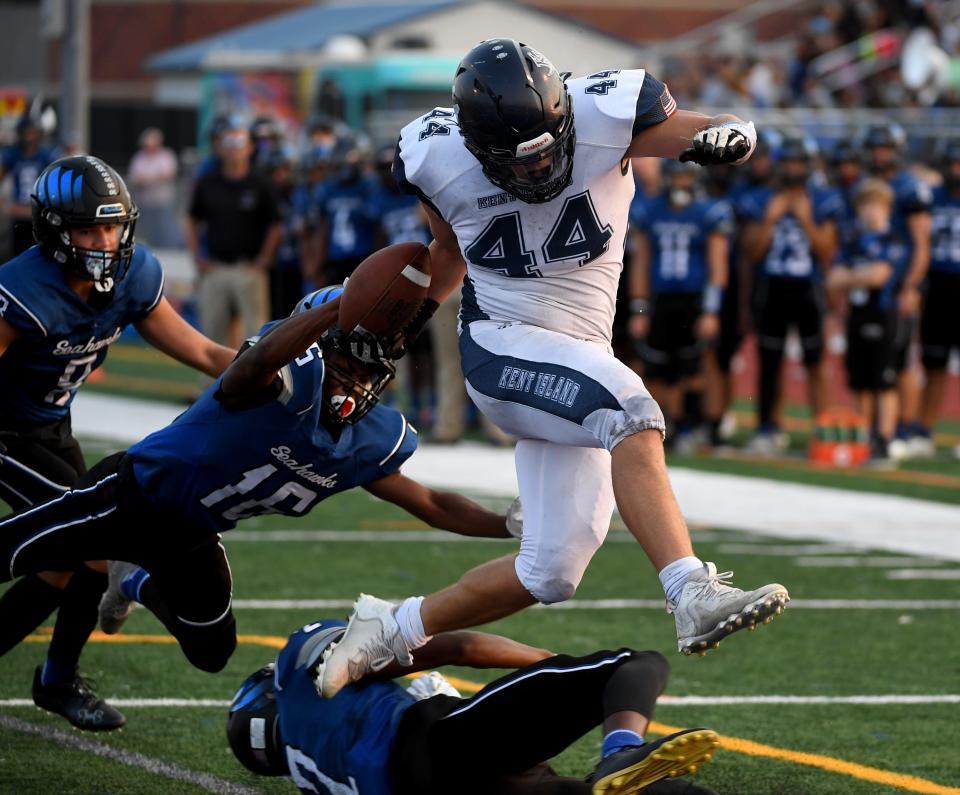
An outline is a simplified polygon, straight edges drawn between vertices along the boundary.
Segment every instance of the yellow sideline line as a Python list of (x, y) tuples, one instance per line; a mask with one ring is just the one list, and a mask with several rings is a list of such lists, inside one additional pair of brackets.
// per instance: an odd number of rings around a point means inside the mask
[[(790, 750), (735, 737), (720, 735), (720, 747), (745, 755), (765, 757), (821, 769), (833, 773), (926, 795), (960, 795), (960, 788), (951, 787), (910, 775), (892, 772), (818, 754)], [(138, 643), (172, 645), (178, 643), (174, 637), (163, 635), (129, 634), (108, 635), (96, 630), (90, 637), (91, 642), (133, 644)], [(282, 650), (288, 638), (266, 635), (238, 635), (238, 644), (257, 645)], [(479, 691), (484, 685), (447, 675), (447, 680), (460, 691), (475, 693)], [(651, 721), (649, 728), (654, 734), (668, 734), (680, 731), (682, 728)], [(49, 642), (53, 630), (48, 627), (24, 638), (26, 642)], [(415, 679), (418, 674), (405, 677)]]

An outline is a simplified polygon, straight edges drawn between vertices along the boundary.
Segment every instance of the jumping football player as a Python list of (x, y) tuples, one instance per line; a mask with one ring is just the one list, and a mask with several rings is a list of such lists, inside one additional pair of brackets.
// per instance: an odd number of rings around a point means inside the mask
[(394, 165), (398, 183), (421, 198), (427, 208), (434, 240), (430, 248), (434, 274), (429, 298), (439, 301), (463, 281), (460, 346), (468, 392), (481, 411), (504, 431), (518, 438), (516, 466), (527, 524), (520, 552), (483, 565), (427, 600), (412, 596), (398, 608), (370, 597), (361, 599), (350, 628), (323, 668), (323, 694), (330, 695), (382, 655), (364, 650), (389, 648), (402, 661), (436, 632), (468, 627), (507, 616), (536, 602), (555, 603), (571, 598), (592, 556), (606, 536), (615, 502), (625, 523), (656, 568), (676, 621), (678, 647), (683, 653), (705, 651), (728, 634), (781, 611), (789, 596), (779, 583), (744, 593), (694, 555), (688, 531), (670, 487), (663, 452), (664, 417), (639, 377), (611, 354), (610, 338), (630, 203), (635, 190), (629, 158), (648, 156), (689, 159), (704, 164), (744, 162), (756, 143), (754, 126), (728, 114), (712, 117), (678, 109), (666, 86), (644, 71), (611, 69), (569, 81), (537, 50), (508, 38), (484, 40), (461, 60), (453, 84), (454, 108), (437, 108), (404, 127)]
[(71, 491), (0, 520), (0, 582), (34, 572), (75, 566), (87, 560), (110, 559), (110, 584), (100, 603), (100, 628), (109, 635), (118, 631), (136, 600), (151, 609), (178, 640), (185, 655), (198, 668), (215, 673), (225, 665), (237, 643), (231, 607), (232, 579), (220, 535), (244, 518), (271, 513), (300, 517), (326, 498), (358, 486), (401, 507), (431, 525), (474, 536), (508, 537), (505, 518), (455, 494), (430, 490), (400, 474), (400, 466), (416, 449), (416, 434), (399, 412), (377, 404), (378, 396), (394, 374), (392, 362), (382, 356), (373, 337), (341, 334), (335, 327), (341, 288), (330, 288), (307, 295), (292, 318), (268, 324), (203, 395), (174, 422), (124, 451), (101, 460)]
[[(718, 739), (710, 729), (689, 729), (649, 743), (642, 739), (656, 702), (665, 687), (669, 665), (656, 651), (600, 651), (583, 657), (559, 656), (494, 635), (474, 632), (441, 633), (417, 653), (416, 671), (451, 664), (483, 668), (520, 668), (464, 699), (437, 671), (417, 679), (407, 690), (388, 680), (348, 686), (333, 699), (320, 699), (312, 682), (323, 652), (344, 633), (345, 622), (320, 619), (293, 633), (278, 658), (246, 679), (236, 693), (227, 718), (227, 740), (237, 759), (252, 772), (267, 776), (290, 776), (302, 792), (426, 795), (618, 795), (642, 791), (648, 795), (715, 795), (712, 791), (669, 776), (691, 773), (711, 757)], [(545, 762), (602, 722), (604, 735), (600, 762), (587, 780), (557, 775)], [(388, 677), (411, 671), (395, 665), (383, 673)]]
[[(76, 485), (87, 470), (79, 445), (72, 434), (70, 408), (76, 392), (90, 374), (103, 364), (111, 345), (131, 323), (150, 344), (183, 363), (216, 377), (230, 364), (235, 352), (210, 340), (186, 323), (163, 296), (162, 267), (150, 249), (134, 241), (138, 210), (119, 174), (96, 156), (77, 156), (57, 160), (42, 171), (32, 190), (33, 231), (37, 244), (0, 268), (0, 497), (16, 510), (59, 495)], [(23, 578), (0, 597), (0, 655), (14, 646), (60, 607), (46, 662), (35, 674), (32, 695), (37, 705), (62, 715), (80, 729), (107, 730), (123, 726), (124, 716), (101, 700), (77, 670), (80, 653), (97, 620), (97, 603), (108, 582), (105, 573), (82, 566), (74, 572), (47, 573)]]

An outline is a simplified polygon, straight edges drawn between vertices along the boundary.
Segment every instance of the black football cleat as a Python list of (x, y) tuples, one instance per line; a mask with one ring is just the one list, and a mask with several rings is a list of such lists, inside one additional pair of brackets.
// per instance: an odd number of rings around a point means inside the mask
[(681, 731), (642, 745), (628, 747), (600, 761), (588, 781), (592, 786), (593, 795), (629, 795), (633, 793), (650, 792), (650, 786), (664, 779), (693, 773), (704, 763), (710, 760), (719, 744), (718, 735), (710, 729), (696, 728)]
[(91, 682), (81, 677), (77, 671), (68, 679), (52, 685), (43, 685), (41, 679), (42, 666), (38, 666), (35, 672), (32, 693), (34, 703), (41, 708), (64, 717), (76, 728), (87, 731), (110, 731), (118, 729), (125, 725), (126, 719), (124, 715), (96, 695)]

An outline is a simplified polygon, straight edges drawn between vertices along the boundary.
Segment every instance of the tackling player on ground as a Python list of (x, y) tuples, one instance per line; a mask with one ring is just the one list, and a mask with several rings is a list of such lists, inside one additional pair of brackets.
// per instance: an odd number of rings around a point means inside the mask
[[(236, 693), (226, 723), (230, 747), (243, 766), (260, 775), (289, 775), (302, 792), (357, 793), (372, 795), (622, 795), (641, 791), (650, 795), (716, 795), (686, 780), (667, 778), (692, 773), (712, 756), (719, 739), (709, 729), (688, 729), (648, 743), (643, 738), (656, 701), (666, 685), (669, 664), (658, 651), (600, 651), (581, 657), (557, 655), (484, 632), (441, 633), (418, 652), (416, 670), (451, 665), (521, 669), (491, 682), (470, 698), (464, 698), (437, 672), (418, 678), (406, 691), (392, 681), (367, 682), (346, 687), (333, 699), (320, 699), (312, 682), (324, 651), (343, 635), (345, 622), (320, 619), (292, 634), (276, 661), (247, 678)], [(603, 730), (602, 759), (587, 780), (557, 775), (546, 762), (602, 722)], [(410, 671), (394, 665), (383, 674), (390, 678)]]
[(468, 391), (479, 408), (504, 431), (517, 437), (516, 464), (525, 519), (520, 553), (483, 564), (440, 593), (405, 600), (399, 608), (371, 597), (361, 597), (345, 637), (319, 672), (322, 692), (330, 696), (346, 683), (393, 658), (410, 663), (410, 653), (436, 633), (500, 619), (536, 602), (553, 603), (571, 598), (591, 558), (606, 536), (615, 502), (624, 521), (658, 571), (677, 626), (678, 649), (684, 653), (704, 652), (730, 633), (780, 613), (789, 598), (785, 587), (775, 583), (744, 593), (694, 555), (688, 531), (670, 487), (663, 455), (663, 414), (635, 372), (612, 356), (610, 338), (630, 203), (634, 190), (629, 158), (651, 156), (693, 160), (701, 164), (746, 162), (756, 142), (754, 126), (728, 114), (712, 117), (678, 109), (665, 85), (644, 71), (611, 69), (568, 81), (538, 50), (506, 38), (484, 41), (461, 61), (453, 85), (454, 108), (437, 108), (403, 128), (394, 167), (398, 182), (425, 202), (434, 238), (430, 248), (434, 277), (429, 298), (440, 301), (463, 280), (460, 347)]

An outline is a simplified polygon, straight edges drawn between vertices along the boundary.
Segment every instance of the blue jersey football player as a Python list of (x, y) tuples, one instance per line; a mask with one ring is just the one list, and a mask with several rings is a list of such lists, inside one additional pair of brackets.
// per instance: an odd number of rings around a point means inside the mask
[(841, 251), (840, 262), (829, 270), (826, 286), (836, 295), (845, 295), (848, 310), (846, 334), (847, 343), (846, 364), (849, 386), (857, 396), (860, 410), (873, 430), (872, 457), (879, 462), (887, 460), (897, 418), (896, 368), (895, 364), (898, 312), (896, 294), (907, 267), (908, 247), (901, 233), (891, 221), (895, 199), (894, 191), (884, 181), (871, 178), (862, 181), (853, 196), (858, 220), (856, 230)]
[[(135, 600), (148, 606), (179, 641), (188, 660), (205, 671), (218, 671), (225, 665), (237, 643), (231, 607), (231, 575), (219, 534), (246, 517), (275, 513), (299, 517), (330, 496), (358, 486), (400, 506), (427, 523), (467, 535), (508, 537), (506, 519), (458, 495), (430, 490), (399, 474), (400, 467), (416, 448), (416, 433), (399, 412), (377, 404), (378, 396), (395, 372), (376, 339), (354, 333), (348, 336), (336, 330), (339, 288), (329, 288), (304, 299), (303, 311), (282, 322), (268, 324), (209, 389), (170, 425), (94, 466), (74, 490), (0, 521), (0, 581), (93, 559), (130, 562), (110, 564), (110, 585), (100, 605), (100, 624), (105, 633), (117, 632)], [(68, 531), (82, 521), (83, 533)]]
[[(380, 679), (347, 686), (331, 699), (322, 699), (315, 690), (315, 669), (324, 652), (344, 634), (346, 622), (320, 619), (293, 633), (275, 661), (249, 676), (236, 692), (227, 719), (227, 739), (238, 761), (257, 775), (289, 776), (303, 793), (380, 795), (622, 795), (641, 791), (650, 795), (715, 795), (712, 791), (673, 777), (693, 771), (711, 758), (718, 739), (709, 729), (688, 729), (648, 743), (642, 739), (657, 698), (667, 682), (668, 662), (658, 651), (600, 651), (581, 657), (558, 655), (486, 633), (457, 631), (439, 634), (417, 652), (417, 667), (401, 669), (406, 673), (449, 664), (486, 668), (520, 668), (464, 699), (437, 671), (416, 679), (408, 689), (388, 680), (402, 672), (395, 663), (384, 670)], [(546, 761), (602, 722), (604, 735), (600, 762), (587, 780), (557, 775)]]
[(376, 219), (370, 215), (369, 201), (376, 188), (375, 181), (365, 173), (365, 152), (362, 146), (352, 138), (344, 138), (337, 143), (331, 155), (331, 177), (320, 184), (314, 197), (316, 220), (318, 226), (317, 245), (321, 271), (316, 276), (325, 284), (340, 284), (375, 248)]
[(14, 255), (18, 255), (34, 244), (31, 226), (31, 192), (39, 173), (59, 155), (54, 148), (43, 145), (43, 131), (39, 122), (28, 112), (22, 116), (17, 125), (17, 143), (0, 151), (0, 182), (10, 175), (12, 187), (11, 203), (5, 208), (12, 221), (12, 247)]
[(644, 361), (644, 377), (649, 389), (677, 430), (679, 440), (683, 441), (702, 420), (698, 399), (704, 388), (701, 366), (703, 347), (718, 336), (722, 293), (727, 281), (728, 261), (728, 238), (732, 231), (732, 213), (728, 204), (698, 194), (698, 165), (666, 160), (667, 189), (662, 195), (637, 208), (631, 218), (638, 240), (630, 273), (631, 332), (638, 341), (639, 352)]
[[(0, 445), (0, 497), (16, 510), (67, 491), (87, 470), (71, 428), (70, 409), (75, 394), (87, 377), (103, 363), (109, 347), (131, 323), (151, 345), (212, 376), (224, 371), (235, 352), (209, 340), (186, 323), (163, 296), (163, 276), (160, 264), (149, 248), (135, 243), (136, 207), (121, 177), (102, 160), (87, 155), (59, 159), (42, 171), (32, 191), (33, 233), (38, 243), (0, 268)], [(34, 697), (39, 705), (60, 713), (82, 728), (108, 729), (122, 725), (122, 715), (97, 700), (76, 671), (81, 649), (96, 622), (96, 605), (106, 585), (106, 575), (81, 566), (75, 576), (65, 573), (23, 578), (0, 598), (0, 654), (4, 653), (62, 605), (45, 667), (35, 676)]]
[(792, 137), (784, 140), (780, 148), (775, 184), (748, 191), (738, 204), (746, 223), (742, 239), (744, 257), (754, 266), (754, 326), (758, 337), (760, 358), (760, 388), (758, 431), (751, 443), (751, 449), (768, 455), (777, 449), (779, 436), (775, 412), (779, 394), (781, 365), (788, 331), (794, 326), (800, 338), (809, 385), (809, 398), (815, 415), (825, 408), (825, 386), (820, 367), (823, 344), (822, 270), (831, 261), (837, 245), (837, 220), (842, 210), (841, 197), (833, 190), (810, 186), (809, 182), (816, 145), (811, 139)]
[[(921, 433), (925, 439), (930, 440), (930, 434), (940, 415), (948, 377), (947, 364), (951, 351), (960, 351), (960, 326), (954, 313), (960, 304), (960, 139), (952, 139), (944, 145), (940, 160), (944, 183), (934, 190), (932, 213), (932, 247), (928, 286), (921, 322), (922, 358), (927, 381), (923, 397)], [(931, 443), (927, 452), (934, 452)]]
[(885, 180), (894, 191), (895, 199), (892, 225), (908, 244), (909, 260), (906, 272), (900, 281), (897, 299), (900, 328), (897, 335), (896, 365), (900, 415), (898, 424), (897, 437), (891, 445), (891, 455), (897, 459), (933, 455), (933, 446), (928, 434), (919, 422), (921, 387), (919, 368), (910, 362), (909, 349), (916, 335), (919, 319), (921, 292), (930, 264), (931, 240), (931, 214), (932, 188), (902, 167), (907, 141), (905, 130), (895, 123), (875, 124), (864, 130), (858, 142), (860, 149), (865, 152), (867, 169), (876, 177)]

